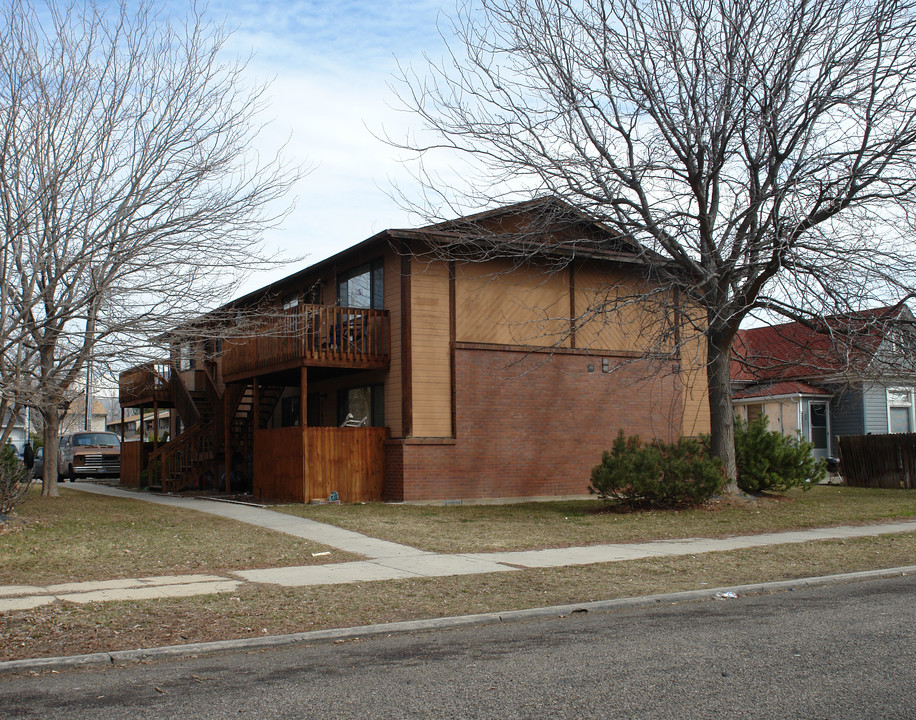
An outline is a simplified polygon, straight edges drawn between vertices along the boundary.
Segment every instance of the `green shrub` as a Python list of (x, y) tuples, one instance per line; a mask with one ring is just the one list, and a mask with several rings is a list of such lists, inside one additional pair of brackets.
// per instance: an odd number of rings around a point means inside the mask
[(10, 445), (4, 445), (0, 450), (0, 515), (5, 515), (11, 511), (24, 500), (31, 480), (31, 471), (25, 468), (20, 458), (14, 452)]
[(711, 457), (700, 441), (682, 437), (678, 442), (670, 444), (659, 441), (643, 444), (637, 436), (626, 437), (621, 429), (609, 453), (604, 451), (601, 464), (593, 469), (589, 491), (607, 502), (632, 507), (668, 507), (701, 503), (723, 489), (725, 477), (719, 458)]
[(771, 491), (782, 492), (797, 486), (808, 488), (822, 479), (827, 471), (824, 460), (815, 460), (811, 454), (812, 443), (787, 437), (776, 431), (767, 430), (767, 416), (762, 416), (750, 423), (737, 419), (735, 429), (735, 442), (738, 486), (746, 492), (755, 493)]

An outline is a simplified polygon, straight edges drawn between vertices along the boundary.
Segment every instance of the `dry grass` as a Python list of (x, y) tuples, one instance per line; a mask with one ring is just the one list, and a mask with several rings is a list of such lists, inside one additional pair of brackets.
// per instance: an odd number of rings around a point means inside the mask
[(811, 576), (910, 565), (916, 555), (916, 533), (841, 541), (826, 541), (687, 556), (551, 569), (538, 569), (485, 575), (403, 580), (292, 589), (254, 585), (241, 588), (237, 594), (140, 602), (100, 603), (81, 606), (60, 603), (34, 610), (0, 614), (0, 660), (94, 652), (294, 632), (414, 619), (507, 610)]
[[(34, 487), (27, 501), (17, 509), (15, 525), (0, 535), (0, 584), (41, 584), (195, 572), (219, 573), (239, 569), (340, 562), (357, 559), (354, 555), (315, 543), (237, 522), (197, 512), (127, 499), (114, 498), (61, 488), (61, 498), (41, 498)], [(313, 559), (312, 552), (331, 550), (331, 555)]]
[(745, 501), (712, 503), (704, 508), (679, 511), (649, 511), (624, 514), (605, 512), (599, 500), (494, 505), (428, 506), (390, 504), (281, 506), (278, 510), (351, 529), (376, 537), (436, 552), (484, 552), (631, 542), (690, 537), (715, 537), (817, 527), (860, 524), (916, 517), (916, 491), (817, 486), (807, 491), (796, 490), (783, 497)]

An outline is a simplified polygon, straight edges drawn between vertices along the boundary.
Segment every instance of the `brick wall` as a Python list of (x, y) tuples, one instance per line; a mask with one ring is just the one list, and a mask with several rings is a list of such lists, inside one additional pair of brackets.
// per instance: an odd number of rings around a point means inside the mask
[(602, 358), (566, 353), (529, 355), (502, 350), (456, 349), (456, 437), (447, 444), (411, 444), (409, 440), (398, 448), (389, 445), (387, 488), (400, 491), (400, 497), (387, 497), (406, 501), (586, 494), (591, 471), (620, 429), (646, 438), (674, 439), (680, 426), (682, 397), (677, 376), (670, 372), (670, 366), (610, 357), (610, 367), (625, 363), (612, 373), (602, 373)]

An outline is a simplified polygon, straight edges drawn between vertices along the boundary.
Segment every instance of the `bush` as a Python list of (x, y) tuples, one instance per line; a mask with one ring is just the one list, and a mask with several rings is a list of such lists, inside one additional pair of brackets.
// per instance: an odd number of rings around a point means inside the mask
[(21, 460), (10, 445), (4, 445), (0, 451), (0, 515), (4, 515), (10, 512), (24, 500), (31, 478), (31, 471), (24, 466)]
[(824, 460), (816, 460), (811, 456), (812, 443), (787, 437), (776, 431), (768, 431), (766, 415), (749, 423), (736, 419), (735, 440), (738, 486), (746, 492), (755, 493), (771, 491), (782, 492), (799, 485), (808, 488), (825, 477), (826, 467)]
[(603, 452), (602, 463), (593, 469), (589, 491), (607, 502), (632, 507), (668, 507), (701, 503), (722, 490), (725, 483), (724, 471), (718, 458), (711, 457), (700, 441), (682, 437), (677, 443), (669, 444), (659, 441), (643, 444), (637, 436), (626, 437), (621, 429), (610, 452)]

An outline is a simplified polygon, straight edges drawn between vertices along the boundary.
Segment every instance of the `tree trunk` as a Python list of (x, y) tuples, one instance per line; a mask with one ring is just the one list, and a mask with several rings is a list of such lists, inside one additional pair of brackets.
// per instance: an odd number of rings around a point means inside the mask
[(711, 438), (711, 452), (722, 460), (728, 480), (725, 490), (726, 494), (738, 494), (740, 491), (737, 485), (736, 457), (734, 441), (734, 416), (731, 393), (730, 370), (731, 341), (711, 332), (707, 337), (707, 372)]
[(44, 465), (41, 496), (46, 497), (58, 497), (59, 493), (57, 485), (59, 433), (59, 418), (56, 411), (48, 414), (42, 413), (44, 421)]

